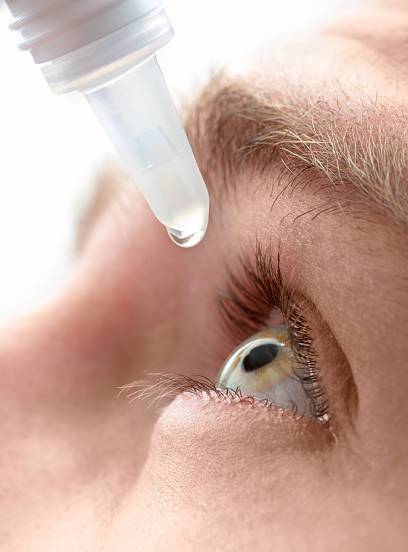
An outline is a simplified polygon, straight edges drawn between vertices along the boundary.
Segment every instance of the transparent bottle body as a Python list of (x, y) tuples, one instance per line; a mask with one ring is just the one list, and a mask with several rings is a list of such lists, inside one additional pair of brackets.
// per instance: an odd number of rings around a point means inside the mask
[(85, 91), (88, 102), (98, 117), (115, 147), (124, 161), (131, 176), (157, 218), (167, 228), (172, 239), (179, 245), (187, 247), (196, 244), (205, 233), (208, 222), (209, 201), (208, 192), (196, 162), (190, 145), (155, 56), (151, 56), (124, 75), (96, 89)]

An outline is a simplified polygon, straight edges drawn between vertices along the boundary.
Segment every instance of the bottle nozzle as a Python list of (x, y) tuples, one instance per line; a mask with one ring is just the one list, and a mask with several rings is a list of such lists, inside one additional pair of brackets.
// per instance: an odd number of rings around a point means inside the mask
[(96, 89), (86, 91), (86, 97), (127, 166), (132, 177), (158, 219), (166, 228), (173, 242), (182, 247), (192, 247), (201, 241), (205, 234), (208, 222), (209, 196), (186, 135), (155, 56), (152, 56), (124, 75)]

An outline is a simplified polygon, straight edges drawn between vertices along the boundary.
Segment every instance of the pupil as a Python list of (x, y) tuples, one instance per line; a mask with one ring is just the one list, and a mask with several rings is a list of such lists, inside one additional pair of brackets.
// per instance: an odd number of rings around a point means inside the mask
[(244, 357), (243, 362), (243, 367), (246, 372), (254, 371), (264, 366), (274, 360), (277, 356), (279, 352), (279, 346), (275, 344), (266, 344), (258, 346), (253, 349)]

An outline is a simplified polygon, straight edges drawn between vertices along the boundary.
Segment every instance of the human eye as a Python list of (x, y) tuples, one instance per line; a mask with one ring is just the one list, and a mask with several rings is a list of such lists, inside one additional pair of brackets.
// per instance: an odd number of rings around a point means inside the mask
[(286, 325), (278, 325), (257, 333), (246, 340), (237, 347), (226, 360), (220, 370), (215, 382), (216, 388), (240, 399), (251, 399), (261, 402), (265, 407), (273, 406), (292, 411), (297, 415), (311, 418), (325, 424), (329, 418), (323, 390), (318, 378), (315, 360), (307, 357), (299, 357), (296, 348), (292, 345), (293, 341)]
[[(189, 373), (171, 372), (149, 373), (147, 377), (125, 386), (124, 392), (132, 400), (143, 398), (154, 403), (166, 402), (181, 394), (192, 394), (202, 398), (277, 410), (295, 420), (304, 420), (327, 427), (332, 435), (336, 432), (336, 415), (341, 407), (346, 412), (349, 408), (349, 401), (340, 399), (346, 394), (352, 395), (353, 383), (345, 363), (340, 363), (341, 351), (328, 330), (316, 322), (316, 309), (308, 298), (281, 272), (281, 254), (272, 247), (256, 244), (245, 254), (236, 256), (228, 262), (224, 280), (219, 287), (211, 318), (213, 327), (208, 329), (200, 335), (216, 334), (217, 338), (211, 342), (216, 346), (196, 342), (198, 362), (194, 365), (196, 370), (199, 365), (201, 370)], [(342, 373), (342, 383), (335, 381), (341, 367)]]

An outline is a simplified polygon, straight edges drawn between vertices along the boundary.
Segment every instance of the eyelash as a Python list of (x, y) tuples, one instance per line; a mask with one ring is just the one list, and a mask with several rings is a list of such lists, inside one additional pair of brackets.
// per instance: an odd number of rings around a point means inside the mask
[(307, 307), (304, 299), (297, 299), (294, 292), (285, 284), (280, 268), (280, 253), (278, 252), (275, 263), (271, 248), (263, 248), (257, 242), (252, 258), (245, 257), (241, 258), (239, 276), (229, 270), (229, 286), (226, 294), (221, 294), (219, 298), (219, 309), (223, 326), (233, 340), (238, 343), (252, 335), (268, 327), (268, 321), (273, 310), (279, 309), (287, 328), (297, 364), (296, 377), (300, 380), (307, 394), (313, 403), (317, 420), (325, 424), (329, 419), (328, 406), (326, 396), (319, 373), (311, 329), (303, 313)]

